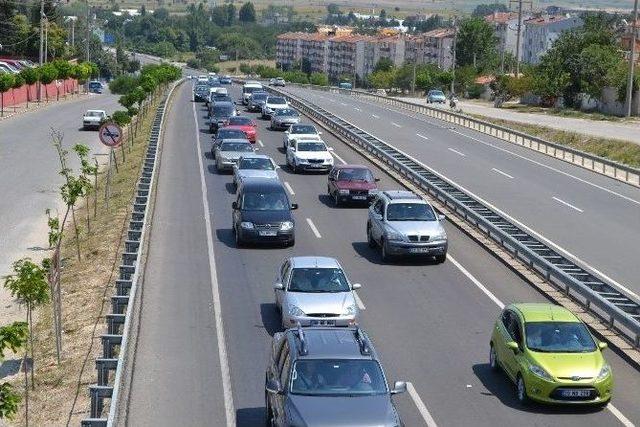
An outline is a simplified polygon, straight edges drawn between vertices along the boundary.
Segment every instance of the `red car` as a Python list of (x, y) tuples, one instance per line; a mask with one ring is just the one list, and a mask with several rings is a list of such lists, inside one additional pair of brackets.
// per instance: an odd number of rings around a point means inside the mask
[(369, 203), (378, 192), (377, 183), (379, 179), (374, 177), (370, 169), (362, 165), (350, 165), (336, 165), (330, 172), (328, 176), (328, 195), (333, 198), (335, 206), (337, 206), (344, 202), (350, 202)]
[(257, 139), (257, 133), (256, 124), (251, 118), (244, 116), (233, 116), (228, 119), (227, 123), (223, 128), (237, 129), (242, 131), (246, 134), (247, 138), (251, 143), (255, 143)]

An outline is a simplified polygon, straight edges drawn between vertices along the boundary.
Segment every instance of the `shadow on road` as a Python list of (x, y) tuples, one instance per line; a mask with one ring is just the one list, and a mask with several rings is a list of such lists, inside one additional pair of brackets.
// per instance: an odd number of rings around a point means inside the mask
[(254, 408), (241, 408), (236, 411), (236, 425), (239, 427), (250, 427), (261, 426), (265, 425), (265, 407), (256, 407)]
[(353, 242), (352, 245), (357, 254), (374, 264), (381, 265), (413, 266), (437, 265), (433, 257), (425, 256), (411, 256), (395, 258), (387, 262), (383, 262), (381, 256), (379, 247), (373, 248), (369, 247), (368, 242), (364, 241), (365, 242)]
[(275, 303), (261, 303), (260, 306), (260, 310), (262, 322), (265, 329), (270, 336), (272, 336), (277, 332), (279, 332), (283, 330), (281, 326), (281, 318), (278, 310)]

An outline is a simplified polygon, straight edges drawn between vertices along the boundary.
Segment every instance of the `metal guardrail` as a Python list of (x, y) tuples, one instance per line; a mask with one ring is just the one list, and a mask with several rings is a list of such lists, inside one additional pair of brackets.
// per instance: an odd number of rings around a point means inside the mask
[[(82, 427), (110, 427), (114, 425), (119, 394), (124, 381), (123, 371), (127, 352), (126, 348), (132, 325), (132, 313), (139, 283), (138, 282), (141, 272), (141, 256), (149, 219), (150, 199), (155, 180), (158, 146), (161, 136), (167, 103), (173, 91), (183, 80), (179, 80), (173, 86), (161, 102), (156, 111), (140, 177), (136, 189), (136, 193), (122, 256), (122, 263), (119, 267), (119, 277), (115, 283), (116, 290), (115, 295), (111, 297), (112, 313), (106, 315), (106, 333), (101, 335), (103, 350), (102, 357), (96, 359), (97, 384), (89, 386), (90, 402), (90, 417), (81, 421)], [(104, 399), (110, 399), (108, 418), (104, 417)]]
[(525, 263), (567, 294), (577, 300), (633, 342), (636, 347), (640, 347), (640, 304), (620, 292), (612, 285), (552, 249), (538, 239), (471, 196), (444, 177), (405, 153), (369, 134), (361, 129), (320, 107), (281, 90), (270, 88), (268, 89), (285, 96), (291, 100), (294, 106), (310, 117), (318, 121), (337, 134), (355, 143), (375, 156), (410, 180), (475, 227), (521, 261)]
[(575, 165), (635, 186), (640, 186), (640, 169), (626, 165), (576, 149), (542, 139), (525, 133), (469, 116), (465, 114), (417, 104), (392, 97), (384, 96), (358, 90), (340, 89), (336, 87), (296, 84), (289, 84), (293, 86), (343, 94), (386, 104), (426, 115), (433, 118), (474, 130), (508, 142), (528, 148)]

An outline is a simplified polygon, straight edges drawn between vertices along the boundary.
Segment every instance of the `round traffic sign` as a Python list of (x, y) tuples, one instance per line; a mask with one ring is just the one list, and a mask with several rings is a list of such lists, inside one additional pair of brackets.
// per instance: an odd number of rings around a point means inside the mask
[(117, 147), (122, 143), (122, 137), (123, 133), (121, 127), (114, 123), (104, 123), (99, 129), (99, 137), (101, 142), (105, 145), (112, 148)]

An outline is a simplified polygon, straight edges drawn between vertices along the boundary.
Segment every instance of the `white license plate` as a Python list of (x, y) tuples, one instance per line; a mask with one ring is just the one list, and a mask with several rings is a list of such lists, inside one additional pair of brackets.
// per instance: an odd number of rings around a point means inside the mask
[(335, 321), (333, 320), (311, 320), (310, 323), (311, 326), (335, 326)]
[(310, 164), (310, 167), (315, 168), (320, 168), (324, 165), (320, 164)]
[(412, 248), (410, 249), (410, 253), (428, 253), (430, 250), (430, 248), (427, 248), (420, 247), (416, 248)]
[(365, 200), (368, 198), (365, 196), (353, 196), (351, 197), (355, 200)]
[(262, 236), (275, 236), (277, 235), (277, 231), (273, 230), (270, 230), (266, 231), (259, 231), (259, 235)]
[(591, 393), (589, 390), (563, 390), (562, 392), (562, 396), (565, 397), (589, 397)]

